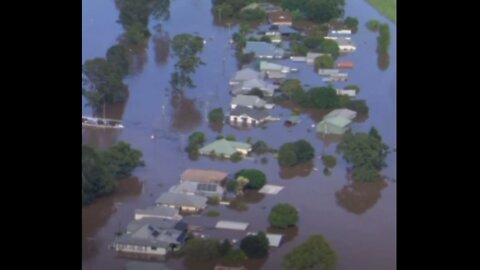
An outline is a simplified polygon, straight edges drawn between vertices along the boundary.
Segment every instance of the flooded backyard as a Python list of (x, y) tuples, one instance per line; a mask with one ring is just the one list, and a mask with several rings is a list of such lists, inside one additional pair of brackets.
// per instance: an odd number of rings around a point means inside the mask
[[(153, 35), (145, 52), (140, 55), (134, 72), (125, 79), (130, 94), (126, 103), (106, 107), (106, 118), (122, 119), (125, 126), (123, 130), (104, 130), (82, 129), (82, 142), (103, 149), (122, 140), (143, 152), (146, 165), (135, 170), (132, 177), (121, 181), (114, 194), (99, 199), (82, 210), (82, 270), (100, 270), (121, 269), (127, 260), (116, 257), (114, 251), (108, 248), (118, 231), (122, 230), (133, 218), (135, 209), (151, 207), (157, 197), (179, 181), (179, 175), (187, 168), (222, 170), (232, 174), (243, 168), (257, 168), (266, 173), (268, 183), (286, 187), (276, 195), (253, 193), (243, 197), (249, 208), (241, 212), (222, 206), (209, 206), (207, 210), (217, 210), (221, 215), (216, 218), (206, 217), (205, 212), (197, 216), (186, 216), (183, 222), (208, 228), (213, 227), (218, 220), (230, 220), (250, 223), (248, 231), (270, 230), (267, 217), (271, 208), (278, 203), (287, 202), (299, 209), (300, 220), (297, 228), (288, 231), (280, 247), (271, 249), (268, 259), (246, 263), (247, 269), (280, 269), (283, 256), (313, 234), (323, 234), (338, 256), (337, 270), (396, 270), (396, 156), (394, 151), (386, 160), (388, 167), (381, 172), (390, 180), (367, 183), (356, 183), (349, 180), (345, 161), (335, 153), (338, 140), (334, 138), (324, 138), (311, 129), (323, 114), (317, 112), (303, 113), (299, 124), (288, 128), (280, 121), (268, 123), (265, 129), (239, 129), (226, 124), (221, 127), (210, 127), (207, 121), (207, 113), (214, 108), (221, 107), (228, 112), (231, 98), (228, 81), (239, 68), (229, 41), (238, 26), (226, 27), (216, 24), (211, 16), (211, 0), (171, 0), (170, 5), (170, 17), (164, 21), (151, 20), (150, 29)], [(345, 14), (359, 19), (359, 31), (351, 37), (357, 45), (356, 52), (343, 56), (338, 59), (355, 62), (355, 68), (349, 71), (348, 82), (335, 84), (340, 88), (348, 84), (357, 84), (362, 88), (356, 99), (365, 99), (370, 109), (368, 118), (353, 122), (352, 130), (366, 132), (373, 126), (377, 128), (385, 143), (392, 149), (396, 149), (396, 26), (381, 15), (364, 0), (347, 0)], [(194, 131), (203, 131), (210, 142), (219, 135), (233, 135), (240, 141), (246, 141), (250, 136), (254, 141), (263, 140), (270, 146), (277, 149), (284, 143), (302, 139), (309, 141), (315, 149), (316, 157), (313, 163), (289, 169), (281, 169), (273, 155), (267, 154), (268, 163), (262, 164), (257, 156), (237, 162), (212, 160), (206, 156), (192, 162), (184, 151), (188, 136)], [(114, 0), (82, 0), (82, 61), (104, 56), (108, 48), (117, 43), (123, 29), (117, 22), (119, 13)], [(198, 87), (184, 90), (183, 94), (171, 94), (169, 81), (177, 59), (169, 55), (168, 46), (169, 39), (180, 33), (198, 34), (207, 40), (201, 56), (204, 63), (191, 78)], [(390, 24), (391, 40), (389, 67), (384, 70), (379, 69), (376, 48), (377, 33), (370, 32), (365, 25), (371, 18)], [(320, 86), (324, 84), (311, 65), (283, 60), (277, 62), (301, 70), (288, 76), (311, 86)], [(213, 264), (185, 265), (183, 260), (171, 259), (166, 263), (172, 269), (213, 270)], [(321, 154), (337, 155), (337, 163), (330, 176), (324, 176)], [(226, 237), (241, 239), (245, 233), (205, 229), (203, 233), (209, 236)], [(290, 109), (276, 105), (270, 114), (285, 119), (291, 115)], [(92, 115), (91, 110), (82, 100), (82, 115)]]

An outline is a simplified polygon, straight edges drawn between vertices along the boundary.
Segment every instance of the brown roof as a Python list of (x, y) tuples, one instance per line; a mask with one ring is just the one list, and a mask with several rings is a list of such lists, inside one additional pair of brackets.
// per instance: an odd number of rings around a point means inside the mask
[(281, 11), (277, 12), (273, 12), (268, 15), (269, 16), (269, 20), (271, 23), (292, 22), (292, 18), (290, 14), (290, 13), (284, 11)]
[(221, 183), (228, 175), (228, 173), (222, 171), (210, 170), (191, 169), (187, 169), (182, 173), (181, 177), (181, 181), (188, 181), (204, 183)]
[(219, 266), (215, 266), (214, 270), (248, 270), (248, 269), (242, 266), (240, 267), (235, 267)]

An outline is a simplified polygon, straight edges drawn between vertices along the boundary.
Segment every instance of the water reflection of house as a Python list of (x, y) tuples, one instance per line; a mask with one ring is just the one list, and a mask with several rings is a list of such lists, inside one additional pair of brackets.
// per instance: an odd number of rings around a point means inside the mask
[(132, 221), (127, 227), (126, 233), (118, 237), (114, 240), (113, 247), (120, 255), (134, 254), (152, 256), (151, 258), (164, 259), (168, 252), (179, 249), (183, 245), (187, 232), (187, 224), (181, 221), (153, 218), (142, 218), (142, 219)]
[(213, 152), (215, 155), (222, 156), (222, 154), (225, 158), (229, 158), (235, 153), (239, 153), (243, 155), (247, 155), (251, 150), (251, 144), (235, 141), (230, 141), (225, 139), (221, 139), (213, 142), (199, 149), (199, 153), (203, 155), (209, 155)]
[(178, 209), (173, 208), (164, 206), (155, 206), (157, 207), (152, 207), (145, 209), (139, 209), (135, 210), (135, 220), (138, 220), (144, 218), (158, 218), (165, 219), (180, 220), (183, 218), (182, 217), (179, 213)]
[(190, 182), (183, 182), (170, 188), (169, 192), (176, 193), (181, 193), (189, 195), (195, 195), (209, 197), (215, 197), (222, 198), (225, 192), (224, 188), (217, 184), (206, 183)]
[(242, 124), (244, 123), (250, 125), (257, 125), (267, 121), (268, 120), (270, 116), (268, 111), (264, 109), (253, 109), (243, 106), (238, 106), (230, 112), (230, 114), (229, 119), (231, 124)]
[(197, 212), (203, 209), (207, 206), (207, 198), (203, 196), (190, 195), (179, 193), (164, 192), (166, 193), (161, 194), (155, 202), (157, 206), (163, 206), (175, 208), (179, 209), (180, 211), (189, 212)]

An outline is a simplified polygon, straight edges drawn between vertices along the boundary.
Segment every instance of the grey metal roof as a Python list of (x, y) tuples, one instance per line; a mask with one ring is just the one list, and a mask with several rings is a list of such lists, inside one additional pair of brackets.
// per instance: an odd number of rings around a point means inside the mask
[(150, 246), (168, 248), (171, 243), (177, 244), (182, 243), (186, 235), (188, 225), (185, 223), (180, 221), (166, 220), (160, 220), (156, 218), (145, 218), (132, 221), (127, 227), (127, 233), (122, 235), (115, 240), (114, 243), (146, 246)]
[(231, 103), (231, 104), (235, 104), (239, 106), (243, 106), (247, 107), (251, 106), (259, 108), (263, 108), (266, 104), (266, 101), (256, 96), (242, 95), (238, 95), (234, 97), (233, 96)]
[(255, 88), (259, 89), (267, 95), (272, 96), (276, 87), (273, 84), (269, 83), (257, 78), (253, 79), (246, 80), (239, 84), (240, 85), (235, 85), (232, 90), (232, 92), (234, 95), (247, 93)]
[(269, 116), (269, 112), (267, 110), (263, 109), (251, 109), (247, 107), (243, 106), (237, 106), (236, 108), (231, 111), (230, 115), (236, 116), (240, 116), (245, 115), (259, 121), (263, 120)]
[(252, 79), (257, 79), (262, 78), (262, 77), (261, 73), (250, 68), (245, 68), (236, 72), (232, 79), (232, 81), (244, 81)]
[(166, 193), (161, 194), (157, 200), (155, 202), (156, 204), (160, 204), (173, 205), (179, 207), (183, 206), (188, 207), (193, 207), (202, 209), (206, 207), (207, 198), (202, 196), (192, 195), (186, 195), (186, 194), (166, 192)]
[(161, 217), (173, 217), (177, 215), (178, 215), (178, 210), (174, 208), (162, 206), (155, 206), (145, 209), (137, 209), (135, 210), (135, 214), (144, 215), (156, 216)]

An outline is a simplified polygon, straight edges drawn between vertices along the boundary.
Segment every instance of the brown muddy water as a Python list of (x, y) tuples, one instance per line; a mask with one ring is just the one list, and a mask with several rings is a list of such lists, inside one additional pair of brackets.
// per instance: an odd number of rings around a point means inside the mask
[[(121, 269), (127, 260), (116, 257), (108, 247), (118, 232), (132, 220), (135, 209), (149, 207), (160, 194), (178, 182), (180, 173), (187, 168), (219, 169), (233, 173), (244, 168), (258, 168), (266, 173), (269, 183), (286, 187), (277, 195), (247, 194), (244, 200), (250, 208), (242, 212), (222, 206), (208, 206), (222, 213), (218, 218), (207, 217), (203, 214), (185, 217), (187, 223), (206, 227), (202, 233), (210, 236), (242, 239), (243, 233), (209, 229), (220, 219), (249, 222), (248, 231), (270, 230), (267, 218), (270, 208), (277, 203), (288, 202), (300, 210), (299, 228), (288, 230), (280, 248), (271, 248), (269, 257), (265, 260), (249, 262), (246, 266), (250, 269), (280, 269), (283, 256), (313, 234), (323, 234), (338, 254), (338, 270), (396, 270), (396, 182), (353, 183), (349, 180), (345, 161), (337, 154), (337, 166), (331, 170), (331, 175), (325, 176), (320, 158), (321, 154), (333, 154), (340, 138), (326, 138), (316, 134), (311, 126), (322, 116), (322, 112), (307, 112), (301, 115), (301, 124), (287, 128), (282, 121), (267, 124), (265, 129), (239, 129), (228, 125), (210, 127), (206, 121), (206, 112), (217, 107), (228, 109), (230, 99), (228, 81), (237, 68), (234, 52), (227, 43), (237, 27), (226, 28), (215, 23), (210, 12), (211, 0), (173, 0), (170, 5), (170, 18), (162, 22), (151, 20), (151, 33), (160, 22), (162, 31), (151, 38), (148, 48), (141, 54), (134, 73), (124, 80), (130, 90), (129, 101), (106, 108), (106, 117), (123, 119), (126, 128), (119, 131), (82, 130), (82, 142), (102, 149), (121, 140), (143, 151), (146, 165), (134, 171), (134, 177), (120, 181), (119, 187), (114, 194), (102, 198), (82, 210), (82, 269), (95, 270)], [(359, 30), (353, 37), (358, 46), (357, 51), (341, 58), (355, 63), (355, 68), (349, 71), (349, 81), (337, 85), (358, 84), (362, 88), (358, 98), (366, 99), (370, 109), (369, 116), (353, 124), (353, 131), (367, 131), (372, 126), (376, 126), (384, 140), (391, 148), (396, 149), (396, 26), (383, 17), (365, 1), (348, 0), (345, 15), (357, 17), (360, 21)], [(214, 160), (204, 157), (192, 162), (183, 151), (189, 134), (197, 130), (204, 132), (210, 141), (220, 134), (227, 135), (232, 134), (239, 140), (263, 140), (276, 149), (285, 142), (307, 139), (315, 148), (317, 157), (313, 163), (282, 171), (271, 154), (266, 155), (269, 163), (261, 165), (259, 156), (236, 163)], [(113, 0), (82, 0), (82, 61), (104, 56), (108, 48), (116, 43), (123, 28), (117, 23), (118, 11)], [(171, 37), (183, 32), (199, 34), (208, 40), (201, 56), (206, 65), (199, 68), (193, 79), (198, 88), (185, 90), (183, 95), (171, 95), (168, 82), (176, 60), (168, 55), (168, 42)], [(369, 31), (364, 25), (371, 19), (377, 19), (390, 25), (392, 37), (388, 68), (380, 70), (377, 65), (376, 34)], [(323, 84), (310, 65), (283, 60), (278, 62), (299, 68), (301, 72), (290, 75), (313, 87)], [(213, 269), (212, 263), (190, 265), (178, 259), (171, 259), (166, 263), (173, 269)], [(382, 173), (390, 179), (396, 179), (396, 157), (394, 152), (387, 159), (388, 166)], [(271, 111), (274, 116), (286, 118), (291, 114), (288, 108), (277, 106)], [(89, 115), (91, 111), (82, 100), (82, 113)], [(149, 139), (152, 134), (156, 135), (154, 140)]]

